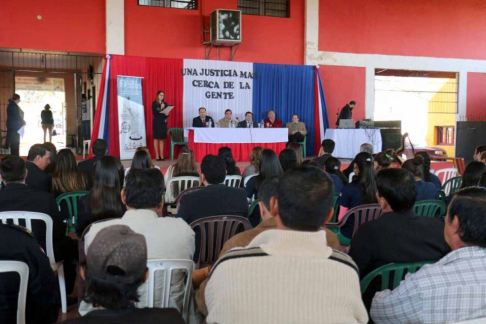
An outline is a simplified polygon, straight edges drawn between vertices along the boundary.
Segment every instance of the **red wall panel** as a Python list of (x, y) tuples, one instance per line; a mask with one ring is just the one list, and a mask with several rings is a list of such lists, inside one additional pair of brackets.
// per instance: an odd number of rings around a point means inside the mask
[[(203, 16), (207, 20), (207, 15), (215, 9), (237, 9), (237, 0), (199, 0), (199, 10), (188, 10), (139, 6), (136, 0), (125, 0), (125, 55), (160, 57), (205, 59), (205, 49), (202, 43)], [(291, 18), (279, 18), (243, 15), (242, 26), (243, 41), (235, 57), (235, 61), (243, 61), (269, 63), (303, 64), (304, 46), (304, 7), (305, 1), (295, 0), (291, 2)], [(223, 47), (220, 51), (220, 60), (229, 60), (229, 49)], [(217, 50), (213, 49), (210, 59), (217, 59)]]
[(324, 66), (320, 65), (320, 71), (321, 79), (323, 86), (325, 100), (328, 113), (329, 121), (331, 128), (336, 128), (335, 124), (337, 120), (337, 114), (339, 110), (352, 100), (356, 101), (357, 105), (353, 111), (353, 119), (356, 120), (364, 119), (365, 115), (365, 90), (366, 72), (365, 68), (357, 67), (331, 66)]
[(486, 38), (486, 0), (395, 0), (391, 1), (375, 0), (348, 0), (344, 1), (328, 0), (320, 0), (319, 50), (352, 53), (358, 53), (437, 57), (479, 59), (486, 59), (486, 42), (482, 41)]
[[(46, 1), (30, 0), (1, 0), (0, 5), (0, 10), (2, 14), (0, 20), (0, 47), (79, 52), (104, 53), (106, 48), (105, 25), (105, 0), (50, 0)], [(37, 19), (38, 14), (43, 18)]]
[(486, 73), (468, 73), (467, 80), (467, 115), (478, 116), (486, 117)]

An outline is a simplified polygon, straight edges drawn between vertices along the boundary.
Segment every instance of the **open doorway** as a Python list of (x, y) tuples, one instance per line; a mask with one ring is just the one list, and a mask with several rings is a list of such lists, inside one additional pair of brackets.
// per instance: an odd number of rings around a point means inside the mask
[[(49, 104), (53, 113), (54, 125), (52, 133), (52, 143), (59, 149), (66, 148), (66, 99), (65, 82), (64, 78), (25, 76), (15, 76), (15, 82), (16, 92), (21, 96), (21, 102), (19, 105), (24, 112), (24, 119), (26, 123), (23, 137), (21, 138), (20, 149), (20, 155), (27, 155), (30, 147), (34, 144), (44, 142), (44, 134), (41, 123), (41, 113), (47, 103)], [(46, 133), (46, 141), (49, 141), (49, 135)]]
[(454, 156), (454, 141), (455, 115), (457, 111), (457, 74), (448, 72), (436, 72), (376, 69), (375, 74), (375, 98), (374, 121), (383, 121), (398, 120), (402, 122), (402, 133), (409, 132), (409, 137), (414, 145), (422, 147), (438, 147), (445, 150), (448, 156)]

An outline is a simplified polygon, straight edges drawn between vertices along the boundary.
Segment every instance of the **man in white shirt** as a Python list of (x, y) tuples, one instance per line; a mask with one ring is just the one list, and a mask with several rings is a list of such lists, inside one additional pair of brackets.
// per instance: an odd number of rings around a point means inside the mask
[[(148, 249), (148, 259), (181, 259), (192, 260), (195, 249), (195, 233), (184, 220), (166, 217), (157, 217), (163, 206), (164, 181), (161, 172), (156, 169), (148, 169), (144, 170), (132, 170), (127, 177), (126, 186), (122, 191), (122, 202), (127, 206), (127, 211), (122, 218), (93, 224), (85, 237), (85, 253), (98, 232), (105, 227), (113, 225), (127, 225), (135, 232), (145, 236)], [(180, 309), (182, 304), (184, 285), (184, 276), (182, 272), (174, 275), (171, 285), (171, 291), (169, 307)], [(148, 306), (148, 291), (146, 283), (139, 287), (140, 301), (136, 306), (142, 308)], [(163, 280), (156, 279), (156, 289), (163, 286)], [(156, 294), (155, 305), (161, 305), (161, 296)]]
[(276, 197), (270, 198), (270, 211), (276, 222), (276, 229), (269, 229), (259, 234), (244, 248), (235, 248), (226, 253), (212, 268), (205, 292), (206, 304), (208, 308), (207, 323), (368, 323), (368, 315), (361, 299), (358, 270), (351, 258), (345, 254), (334, 250), (327, 245), (326, 232), (319, 230), (333, 214), (332, 202), (334, 193), (332, 180), (321, 170), (312, 166), (301, 166), (282, 175), (279, 181)]

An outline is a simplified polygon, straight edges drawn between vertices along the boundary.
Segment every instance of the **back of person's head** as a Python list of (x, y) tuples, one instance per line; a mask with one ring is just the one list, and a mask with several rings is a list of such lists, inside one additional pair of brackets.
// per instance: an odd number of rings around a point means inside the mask
[(20, 95), (16, 94), (14, 94), (10, 100), (9, 98), (9, 102), (12, 101), (20, 100)]
[(375, 156), (374, 160), (376, 164), (377, 165), (375, 169), (378, 171), (380, 170), (389, 168), (393, 160), (393, 156), (390, 155), (385, 152), (380, 152)]
[(474, 186), (478, 186), (478, 184), (480, 180), (482, 175), (486, 170), (486, 166), (483, 162), (477, 161), (473, 161), (469, 163), (468, 163), (462, 176), (462, 180), (461, 189)]
[(451, 243), (448, 237), (451, 234), (447, 226), (454, 222), (455, 217), (457, 217), (459, 222), (459, 227), (457, 230), (453, 230), (453, 235), (458, 235), (463, 244), (467, 246), (479, 246), (486, 249), (486, 189), (477, 187), (469, 187), (456, 192), (450, 204), (446, 218), (446, 228), (445, 232), (446, 240), (449, 244)]
[(0, 162), (0, 174), (3, 181), (7, 183), (18, 182), (23, 182), (25, 178), (26, 174), (26, 170), (25, 161), (21, 158), (17, 156), (7, 155)]
[(213, 155), (206, 155), (203, 159), (201, 163), (201, 172), (204, 176), (205, 180), (210, 184), (219, 184), (223, 183), (226, 177), (226, 165), (224, 160), (222, 157)]
[(156, 169), (130, 169), (130, 170), (126, 178), (126, 186), (124, 190), (125, 199), (125, 203), (128, 207), (136, 209), (152, 209), (160, 207), (162, 203), (162, 198), (164, 191), (164, 179), (161, 172)]
[[(384, 198), (390, 207), (395, 212), (405, 212), (411, 210), (415, 204), (417, 192), (414, 176), (408, 170), (394, 168), (379, 170), (377, 177), (377, 188), (379, 197)], [(380, 203), (383, 207), (382, 202)]]
[(360, 146), (360, 152), (365, 152), (370, 154), (371, 155), (372, 155), (374, 150), (373, 145), (368, 143), (365, 143)]
[(47, 147), (43, 144), (35, 144), (31, 146), (28, 153), (27, 160), (32, 162), (38, 156), (43, 157), (48, 151)]
[(481, 177), (478, 184), (479, 187), (486, 188), (486, 172), (484, 172)]
[(480, 145), (476, 147), (475, 150), (475, 155), (482, 154), (484, 152), (486, 152), (486, 145)]
[(343, 184), (348, 183), (348, 180), (344, 175), (340, 169), (341, 169), (341, 162), (336, 158), (331, 156), (325, 160), (325, 171), (328, 173), (333, 174), (339, 177), (343, 183)]
[(233, 157), (231, 148), (227, 147), (220, 147), (218, 151), (218, 156), (223, 158), (225, 162), (226, 166), (226, 170), (228, 175), (234, 175), (239, 173), (237, 169), (236, 163)]
[(484, 163), (486, 163), (486, 152), (482, 152), (480, 157), (480, 161)]
[(61, 174), (64, 172), (70, 172), (78, 169), (77, 166), (76, 159), (73, 153), (70, 149), (63, 149), (58, 152), (57, 157), (56, 173)]
[(299, 144), (294, 142), (290, 142), (287, 147), (287, 148), (292, 150), (295, 152), (297, 159), (297, 163), (298, 165), (302, 164), (303, 160), (304, 160), (303, 155), (302, 146)]
[(321, 170), (315, 167), (306, 165), (300, 166), (282, 175), (279, 180), (277, 197), (278, 203), (278, 214), (284, 226), (292, 230), (307, 231), (317, 231), (326, 221), (332, 208), (332, 204), (334, 193), (334, 186), (332, 180)]
[(144, 150), (138, 150), (140, 151), (136, 151), (132, 160), (131, 169), (150, 169), (154, 167), (150, 157), (149, 153)]
[(326, 139), (322, 141), (321, 145), (324, 152), (327, 153), (332, 154), (335, 148), (335, 143), (333, 140), (329, 139)]
[(251, 151), (250, 158), (250, 164), (254, 166), (257, 173), (259, 170), (260, 160), (261, 154), (263, 150), (263, 147), (259, 146), (256, 146), (258, 147), (254, 147)]
[(363, 204), (369, 204), (376, 203), (376, 173), (374, 168), (374, 164), (372, 155), (366, 152), (361, 152), (356, 155), (354, 162), (358, 172), (357, 176), (359, 180), (361, 189), (363, 196)]
[(70, 149), (63, 149), (58, 152), (56, 160), (56, 167), (54, 173), (52, 177), (52, 189), (56, 192), (62, 192), (62, 193), (78, 191), (82, 191), (86, 190), (87, 184), (87, 175), (83, 170), (79, 170), (76, 161), (76, 159), (73, 153)]
[(198, 169), (195, 161), (194, 154), (193, 150), (186, 146), (184, 146), (181, 151), (179, 155), (176, 163), (174, 166), (173, 175), (174, 177), (179, 176), (199, 176)]
[(431, 158), (428, 152), (424, 151), (422, 151), (417, 153), (416, 152), (416, 156), (420, 156), (422, 157), (424, 162), (423, 165), (423, 178), (426, 182), (430, 182), (431, 180), (431, 174), (430, 170), (431, 164)]
[(115, 188), (119, 191), (121, 191), (124, 179), (124, 168), (121, 162), (118, 158), (108, 155), (100, 158), (96, 163), (94, 167), (94, 187)]
[(123, 225), (113, 225), (102, 229), (95, 237), (89, 247), (86, 259), (86, 270), (85, 272), (87, 300), (95, 307), (102, 307), (108, 309), (123, 309), (132, 306), (134, 302), (139, 302), (139, 296), (137, 291), (138, 287), (144, 283), (147, 270), (147, 246), (145, 237), (141, 234), (137, 234), (127, 226)]
[(50, 164), (54, 164), (56, 163), (57, 153), (57, 149), (55, 145), (53, 143), (49, 142), (47, 142), (43, 143), (43, 144), (50, 153)]
[(425, 178), (423, 177), (424, 171), (424, 160), (421, 155), (417, 155), (413, 158), (408, 160), (403, 163), (402, 168), (411, 172), (414, 176), (423, 180)]
[(297, 159), (297, 157), (295, 151), (290, 149), (285, 149), (281, 151), (279, 155), (279, 160), (284, 173), (285, 172), (298, 166)]
[[(260, 186), (258, 194), (259, 201), (262, 203), (266, 210), (267, 214), (270, 212), (270, 201), (272, 197), (276, 197), (278, 189), (279, 177), (274, 177), (268, 178), (264, 180)], [(261, 211), (260, 215), (263, 215), (262, 210)]]
[(283, 172), (280, 162), (277, 155), (273, 150), (269, 149), (263, 149), (260, 159), (259, 176), (257, 176), (261, 179), (261, 183), (266, 177), (280, 176)]
[(102, 156), (106, 154), (107, 148), (107, 142), (102, 139), (98, 139), (94, 141), (92, 145), (92, 151), (93, 155), (98, 156)]

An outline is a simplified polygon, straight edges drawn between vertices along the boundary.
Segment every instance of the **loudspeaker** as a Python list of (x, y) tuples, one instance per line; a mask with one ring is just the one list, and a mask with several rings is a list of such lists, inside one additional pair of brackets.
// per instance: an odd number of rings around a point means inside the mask
[(237, 10), (227, 10), (219, 9), (210, 13), (210, 27), (211, 44), (216, 45), (231, 46), (242, 42), (241, 19), (241, 11)]
[(472, 161), (474, 153), (476, 146), (485, 144), (486, 134), (486, 122), (457, 122), (456, 141), (456, 157), (460, 157), (465, 159), (466, 164)]
[(390, 149), (398, 150), (401, 146), (401, 142), (402, 136), (401, 134), (397, 132), (391, 133), (386, 130), (381, 130), (382, 140), (382, 151), (387, 151), (385, 150), (392, 148)]

